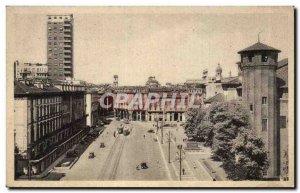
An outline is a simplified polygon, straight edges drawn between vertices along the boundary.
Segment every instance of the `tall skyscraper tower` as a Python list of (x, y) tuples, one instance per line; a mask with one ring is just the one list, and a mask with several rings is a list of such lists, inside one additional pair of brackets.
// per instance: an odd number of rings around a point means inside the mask
[(251, 46), (238, 52), (241, 56), (241, 63), (240, 65), (242, 73), (242, 93), (243, 102), (250, 111), (250, 119), (253, 129), (255, 129), (257, 136), (262, 137), (268, 152), (269, 164), (269, 169), (264, 175), (269, 178), (277, 178), (279, 173), (279, 142), (278, 138), (279, 136), (277, 118), (278, 111), (277, 104), (278, 104), (277, 97), (277, 88), (276, 71), (278, 63), (278, 56), (279, 50), (258, 42)]
[(48, 15), (47, 24), (47, 37), (48, 41), (47, 48), (47, 58), (49, 77), (51, 79), (60, 79), (73, 78), (74, 69), (73, 60), (73, 14), (69, 15)]

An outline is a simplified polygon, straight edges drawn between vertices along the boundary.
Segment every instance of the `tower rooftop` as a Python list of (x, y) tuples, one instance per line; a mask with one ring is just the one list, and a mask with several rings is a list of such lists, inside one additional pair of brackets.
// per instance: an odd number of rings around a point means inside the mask
[(247, 52), (258, 51), (270, 51), (279, 52), (277, 53), (281, 52), (281, 51), (265, 44), (258, 42), (257, 43), (238, 52), (240, 54)]

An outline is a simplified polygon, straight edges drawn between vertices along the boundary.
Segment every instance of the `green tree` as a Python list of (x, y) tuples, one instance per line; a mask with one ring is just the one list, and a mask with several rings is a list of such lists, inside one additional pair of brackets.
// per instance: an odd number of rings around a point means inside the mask
[(218, 160), (226, 160), (233, 156), (231, 151), (232, 145), (232, 140), (236, 138), (239, 132), (241, 132), (245, 130), (249, 127), (249, 123), (247, 111), (243, 107), (241, 103), (237, 102), (227, 102), (223, 103), (213, 104), (209, 113), (209, 119), (214, 126), (214, 132), (212, 141), (213, 141), (212, 147), (213, 153), (213, 157)]
[(283, 154), (283, 159), (282, 170), (281, 174), (282, 173), (281, 175), (284, 180), (288, 180), (289, 164), (288, 156), (288, 152), (286, 149)]
[(203, 120), (198, 124), (197, 129), (197, 134), (199, 141), (204, 142), (204, 145), (208, 146), (212, 146), (213, 142), (214, 131), (214, 127), (212, 123), (211, 122), (206, 120)]
[(189, 136), (194, 136), (196, 132), (197, 121), (197, 116), (198, 112), (196, 111), (190, 111), (192, 110), (188, 111), (187, 110), (185, 128), (185, 133)]
[[(233, 144), (231, 152), (234, 156), (234, 166), (236, 167), (231, 168), (227, 168), (227, 172), (228, 172), (230, 177), (235, 180), (258, 180), (263, 178), (263, 171), (267, 170), (268, 164), (267, 152), (264, 145), (262, 139), (257, 137), (251, 132), (242, 132), (233, 140)], [(229, 162), (233, 162), (232, 158)]]

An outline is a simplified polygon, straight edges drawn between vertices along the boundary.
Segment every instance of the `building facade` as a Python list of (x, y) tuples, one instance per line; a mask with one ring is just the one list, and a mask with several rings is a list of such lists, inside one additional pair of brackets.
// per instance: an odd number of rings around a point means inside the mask
[(21, 175), (30, 171), (34, 175), (39, 174), (45, 170), (60, 156), (80, 140), (85, 135), (87, 131), (85, 128), (86, 124), (85, 101), (85, 93), (83, 87), (58, 83), (54, 86), (51, 84), (42, 84), (44, 83), (34, 84), (29, 81), (20, 82), (15, 80), (14, 106), (15, 124), (14, 132), (15, 134), (16, 175)]
[[(126, 102), (114, 103), (114, 112), (115, 116), (122, 118), (126, 118), (130, 120), (137, 121), (135, 120), (144, 121), (155, 121), (157, 120), (170, 122), (175, 121), (185, 121), (186, 117), (185, 112), (189, 109), (191, 101), (193, 102), (193, 105), (201, 105), (201, 100), (202, 90), (194, 89), (183, 88), (173, 87), (159, 87), (133, 86), (131, 87), (120, 87), (114, 91), (115, 96), (119, 94), (126, 95), (127, 99)], [(159, 95), (158, 99), (153, 103), (147, 105), (147, 101), (152, 100), (149, 95), (155, 93)], [(141, 99), (138, 103), (134, 102), (137, 100), (136, 96)], [(184, 96), (180, 94), (184, 92)], [(172, 105), (172, 98), (174, 101)]]
[(36, 79), (34, 78), (41, 79), (47, 79), (48, 77), (48, 66), (47, 64), (35, 63), (20, 63), (19, 61), (15, 61), (14, 64), (14, 78), (17, 79)]
[(47, 61), (49, 68), (49, 79), (60, 79), (73, 78), (74, 71), (73, 58), (73, 14), (69, 15), (48, 15), (47, 26)]
[(87, 126), (91, 127), (96, 125), (98, 120), (100, 119), (100, 94), (96, 91), (89, 90), (86, 94), (86, 114), (87, 112), (86, 122)]
[(250, 112), (250, 122), (257, 135), (262, 138), (268, 151), (269, 164), (269, 168), (265, 175), (268, 178), (278, 178), (280, 173), (280, 132), (278, 128), (278, 120), (279, 110), (278, 105), (280, 100), (278, 96), (277, 74), (276, 71), (278, 67), (278, 53), (281, 51), (264, 44), (257, 42), (257, 43), (238, 52), (241, 56), (241, 67), (243, 80), (242, 88), (243, 102), (245, 106)]

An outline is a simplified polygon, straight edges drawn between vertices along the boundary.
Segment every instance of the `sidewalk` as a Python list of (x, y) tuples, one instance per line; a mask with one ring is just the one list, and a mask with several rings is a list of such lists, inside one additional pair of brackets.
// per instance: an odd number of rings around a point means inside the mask
[[(182, 167), (185, 171), (185, 175), (182, 175), (182, 181), (192, 181), (196, 180), (203, 181), (213, 181), (214, 179), (220, 181), (226, 180), (226, 174), (224, 170), (220, 167), (221, 163), (211, 160), (210, 156), (211, 154), (210, 148), (205, 147), (201, 147), (201, 151), (184, 151), (185, 144), (182, 140), (186, 138), (183, 128), (179, 126), (175, 127), (164, 127), (163, 132), (164, 130), (163, 139), (163, 144), (160, 144), (161, 147), (167, 161), (169, 161), (169, 138), (168, 134), (170, 130), (171, 135), (170, 152), (170, 163), (168, 163), (168, 166), (173, 180), (179, 180), (180, 171), (179, 170), (180, 166), (178, 156), (179, 158), (179, 151), (177, 147), (179, 144), (183, 145), (182, 156)], [(161, 130), (159, 130), (157, 134), (158, 143), (161, 143)]]

